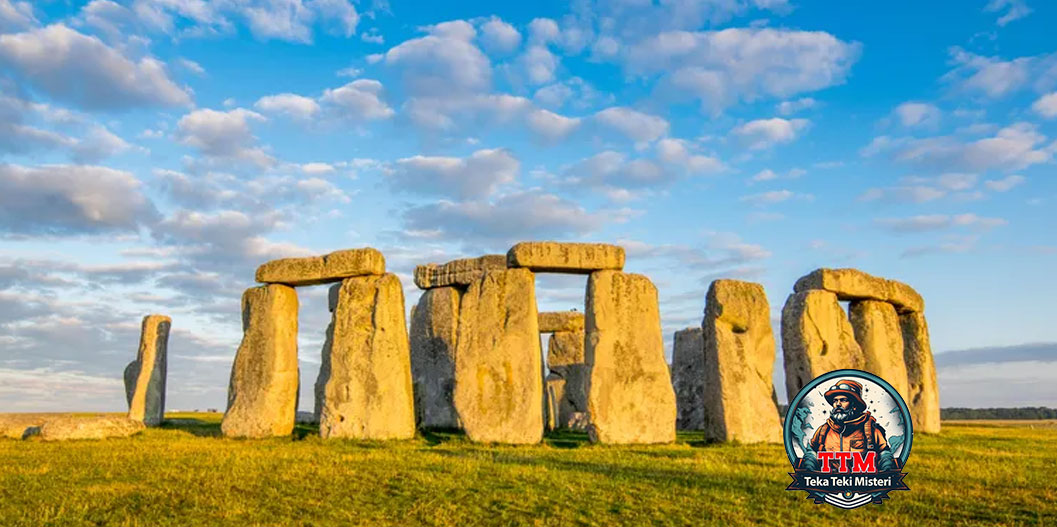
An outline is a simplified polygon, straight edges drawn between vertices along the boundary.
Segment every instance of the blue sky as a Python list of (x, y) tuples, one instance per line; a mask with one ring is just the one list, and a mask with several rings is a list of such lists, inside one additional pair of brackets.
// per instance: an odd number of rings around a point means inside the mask
[[(134, 356), (142, 314), (171, 314), (169, 407), (222, 408), (230, 364), (239, 340), (239, 298), (257, 265), (268, 259), (364, 246), (378, 247), (405, 285), (408, 307), (419, 297), (409, 277), (415, 264), (503, 251), (520, 239), (613, 241), (628, 248), (628, 270), (649, 274), (659, 288), (665, 335), (700, 322), (707, 285), (718, 277), (763, 282), (776, 320), (796, 278), (818, 267), (854, 267), (910, 283), (925, 296), (945, 406), (1057, 405), (1057, 330), (1050, 306), (1057, 293), (1054, 160), (1057, 152), (1057, 5), (1033, 0), (856, 3), (777, 0), (585, 1), (516, 4), (303, 0), (0, 1), (0, 404), (14, 410), (121, 409), (121, 370)], [(327, 319), (323, 287), (302, 291), (301, 354), (307, 402)], [(540, 309), (582, 308), (584, 278), (540, 275)]]

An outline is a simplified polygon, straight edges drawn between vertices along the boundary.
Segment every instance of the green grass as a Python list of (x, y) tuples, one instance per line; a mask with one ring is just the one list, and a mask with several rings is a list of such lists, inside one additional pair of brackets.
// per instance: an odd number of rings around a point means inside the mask
[(589, 445), (581, 434), (557, 434), (538, 447), (476, 446), (457, 434), (429, 433), (413, 441), (386, 443), (320, 440), (312, 428), (299, 426), (293, 438), (249, 441), (220, 438), (217, 414), (170, 414), (167, 424), (129, 439), (54, 443), (0, 439), (0, 525), (563, 525), (753, 525), (757, 524), (854, 525), (1057, 525), (1057, 426), (946, 424), (942, 435), (915, 438), (906, 477), (910, 492), (895, 492), (887, 503), (848, 511), (811, 503), (802, 492), (786, 492), (788, 464), (782, 447), (702, 443), (700, 435), (683, 433), (675, 446), (609, 447)]

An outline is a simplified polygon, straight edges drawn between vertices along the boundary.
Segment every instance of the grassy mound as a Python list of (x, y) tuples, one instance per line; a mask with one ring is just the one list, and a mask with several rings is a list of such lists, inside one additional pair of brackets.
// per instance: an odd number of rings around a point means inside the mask
[(803, 492), (787, 492), (789, 466), (782, 447), (702, 443), (700, 435), (683, 433), (675, 446), (609, 447), (590, 445), (582, 434), (550, 435), (542, 446), (523, 447), (475, 445), (456, 434), (428, 433), (413, 441), (385, 443), (320, 440), (311, 427), (299, 426), (293, 438), (250, 441), (219, 438), (219, 414), (169, 414), (166, 424), (129, 439), (51, 443), (0, 439), (0, 525), (669, 525), (828, 524), (832, 521), (863, 525), (1057, 525), (1057, 427), (1051, 422), (1030, 426), (945, 423), (943, 435), (916, 437), (907, 470), (910, 492), (896, 492), (887, 503), (847, 512), (807, 501)]

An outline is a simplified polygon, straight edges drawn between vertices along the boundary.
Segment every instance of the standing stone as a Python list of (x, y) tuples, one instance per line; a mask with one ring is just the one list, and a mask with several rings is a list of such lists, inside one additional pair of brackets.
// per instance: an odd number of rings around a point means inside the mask
[(646, 276), (613, 271), (599, 271), (591, 274), (588, 280), (586, 296), (586, 321), (585, 358), (589, 371), (588, 404), (591, 423), (588, 429), (590, 439), (594, 442), (617, 444), (632, 444), (667, 443), (675, 440), (676, 402), (664, 353), (656, 288)]
[(806, 290), (789, 296), (782, 310), (781, 332), (788, 401), (792, 400), (805, 385), (818, 376), (833, 370), (847, 368), (860, 369), (864, 368), (864, 359), (847, 316), (834, 293), (821, 290)]
[(711, 283), (706, 299), (705, 317), (703, 321), (704, 361), (704, 393), (705, 439), (751, 443), (778, 443), (782, 441), (782, 429), (778, 414), (772, 377), (775, 358), (775, 343), (770, 321), (770, 309), (763, 286), (759, 284), (734, 280), (717, 280)]
[(680, 330), (675, 333), (673, 345), (672, 382), (677, 404), (677, 430), (700, 430), (704, 428), (704, 345), (701, 327)]
[(411, 368), (414, 391), (414, 402), (417, 426), (421, 428), (458, 428), (459, 424), (453, 401), (455, 380), (455, 355), (461, 294), (456, 287), (442, 287), (425, 291), (412, 311), (410, 335)]
[(332, 338), (329, 344), (329, 376), (326, 380), (320, 424), (320, 433), (323, 438), (347, 438), (380, 440), (413, 438), (415, 430), (409, 347), (402, 285), (394, 274), (351, 278), (343, 280), (334, 314)]
[(930, 345), (927, 323), (923, 313), (906, 313), (899, 316), (904, 346), (904, 356), (907, 370), (909, 398), (906, 402), (910, 407), (915, 432), (940, 433), (940, 405), (935, 366)]
[(557, 411), (555, 417), (555, 427), (560, 428), (574, 428), (581, 429), (586, 425), (588, 408), (586, 387), (588, 374), (585, 359), (584, 347), (585, 333), (581, 331), (562, 331), (552, 333), (548, 341), (547, 365), (550, 372), (564, 380), (560, 398), (556, 399)]
[[(330, 375), (331, 366), (330, 362), (331, 358), (331, 349), (333, 341), (334, 320), (333, 314), (325, 332), (325, 337), (324, 344), (321, 355), (321, 362), (320, 369), (314, 384), (314, 404), (313, 415), (316, 423), (320, 422), (322, 415), (323, 404), (325, 399), (325, 394), (326, 382)], [(338, 283), (331, 286), (328, 290), (328, 308), (331, 313), (335, 311), (339, 298), (342, 284)]]
[(228, 405), (221, 427), (225, 436), (255, 438), (290, 435), (294, 426), (298, 385), (297, 333), (298, 327), (298, 301), (294, 288), (285, 285), (272, 284), (248, 289), (242, 296), (243, 325), (244, 335), (233, 364), (228, 396)]
[(134, 360), (126, 366), (123, 375), (127, 404), (130, 408), (131, 407), (133, 396), (135, 392), (139, 369), (139, 364), (138, 360)]
[(456, 345), (454, 402), (462, 427), (472, 441), (524, 444), (537, 443), (541, 440), (544, 426), (542, 363), (533, 273), (525, 269), (488, 271), (482, 278), (470, 285), (460, 304), (458, 336)]
[(561, 401), (564, 399), (565, 380), (556, 374), (550, 373), (545, 378), (545, 410), (546, 430), (550, 431), (560, 428), (559, 421)]
[(164, 415), (167, 369), (167, 343), (172, 319), (163, 315), (149, 315), (143, 318), (141, 329), (141, 336), (137, 358), (125, 371), (126, 391), (132, 378), (134, 387), (129, 402), (128, 418), (142, 422), (148, 426), (155, 426), (161, 423)]
[(904, 344), (897, 314), (895, 308), (890, 303), (872, 300), (854, 301), (850, 305), (850, 319), (856, 339), (862, 350), (864, 358), (864, 370), (879, 376), (892, 385), (905, 401), (909, 401), (908, 378), (904, 355)]

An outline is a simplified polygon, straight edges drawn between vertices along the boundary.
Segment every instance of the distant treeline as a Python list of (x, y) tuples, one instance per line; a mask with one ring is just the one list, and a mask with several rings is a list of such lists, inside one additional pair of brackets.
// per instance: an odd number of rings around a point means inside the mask
[(987, 408), (983, 409), (963, 408), (941, 408), (941, 420), (966, 420), (981, 419), (1014, 420), (1057, 419), (1057, 409), (1042, 407), (1021, 407), (1019, 408)]
[[(941, 420), (978, 420), (983, 419), (1006, 420), (1028, 420), (1057, 419), (1057, 409), (1042, 407), (1022, 407), (1018, 408), (941, 408)], [(784, 419), (787, 409), (787, 405), (779, 405), (779, 414)]]

